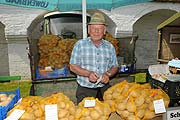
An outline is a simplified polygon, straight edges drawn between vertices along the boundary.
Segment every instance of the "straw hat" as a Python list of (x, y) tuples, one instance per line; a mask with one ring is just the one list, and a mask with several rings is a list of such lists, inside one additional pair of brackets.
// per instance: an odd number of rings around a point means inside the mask
[(105, 19), (104, 15), (101, 13), (97, 12), (93, 14), (89, 23), (87, 24), (100, 24), (107, 25)]

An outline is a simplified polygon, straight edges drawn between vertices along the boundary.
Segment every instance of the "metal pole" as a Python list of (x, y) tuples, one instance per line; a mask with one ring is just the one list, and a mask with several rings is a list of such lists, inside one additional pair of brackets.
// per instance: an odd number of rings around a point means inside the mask
[(87, 25), (86, 14), (86, 0), (82, 0), (82, 10), (83, 16), (82, 17), (83, 21), (82, 25), (83, 23), (83, 38), (86, 38), (87, 36), (87, 30), (86, 23)]

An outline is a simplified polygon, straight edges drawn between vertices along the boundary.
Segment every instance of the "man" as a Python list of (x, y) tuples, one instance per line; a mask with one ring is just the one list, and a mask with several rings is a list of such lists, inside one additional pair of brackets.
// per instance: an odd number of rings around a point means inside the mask
[(88, 31), (89, 37), (78, 41), (75, 45), (72, 52), (70, 60), (70, 70), (76, 74), (77, 74), (77, 79), (78, 87), (76, 93), (77, 103), (81, 102), (85, 97), (96, 97), (102, 100), (102, 97), (105, 91), (110, 87), (109, 83), (110, 77), (111, 77), (117, 73), (118, 69), (118, 64), (115, 49), (111, 43), (103, 39), (103, 37), (106, 32), (106, 28), (107, 24), (106, 24), (104, 16), (100, 13), (96, 13), (91, 17), (91, 21), (88, 25)]

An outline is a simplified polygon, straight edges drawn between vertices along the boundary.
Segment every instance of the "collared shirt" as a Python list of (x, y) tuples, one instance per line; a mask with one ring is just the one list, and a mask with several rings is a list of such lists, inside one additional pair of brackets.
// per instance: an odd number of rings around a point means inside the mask
[[(100, 45), (99, 46), (95, 46), (91, 40), (89, 36), (88, 38), (83, 39), (76, 42), (73, 49), (70, 60), (70, 64), (75, 64), (81, 67), (90, 71), (93, 71), (101, 75), (112, 67), (117, 67), (118, 65), (115, 49), (111, 43), (105, 40), (102, 40)], [(90, 78), (78, 75), (77, 76), (77, 81), (81, 86), (91, 88), (103, 87), (105, 85), (102, 83), (96, 84), (89, 81), (89, 79)]]

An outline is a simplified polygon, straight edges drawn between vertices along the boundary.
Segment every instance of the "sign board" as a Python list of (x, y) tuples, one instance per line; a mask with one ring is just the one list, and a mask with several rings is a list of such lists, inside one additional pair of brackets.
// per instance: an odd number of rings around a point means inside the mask
[(59, 0), (0, 0), (0, 4), (4, 4), (18, 6), (22, 7), (35, 8), (43, 9), (48, 10), (53, 10), (57, 7), (58, 1)]
[(163, 120), (180, 120), (180, 107), (171, 107), (173, 108), (168, 108), (167, 107), (166, 112), (167, 113), (163, 114)]

